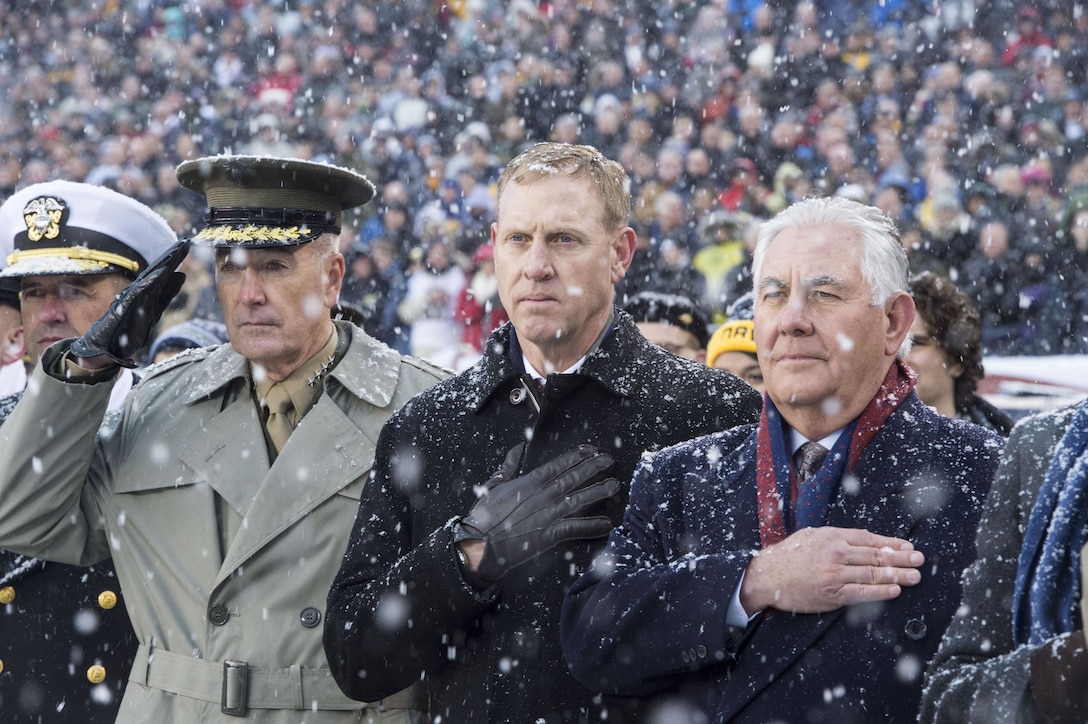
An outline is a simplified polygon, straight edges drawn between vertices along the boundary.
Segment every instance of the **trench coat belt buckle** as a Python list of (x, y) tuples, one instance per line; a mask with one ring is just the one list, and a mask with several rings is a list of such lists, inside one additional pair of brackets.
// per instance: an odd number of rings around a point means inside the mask
[(244, 661), (230, 659), (223, 662), (216, 662), (175, 653), (141, 643), (129, 680), (148, 687), (221, 705), (223, 714), (242, 717), (251, 709), (358, 711), (366, 708), (367, 704), (349, 699), (342, 693), (327, 669), (306, 668), (296, 665), (285, 668), (271, 668), (255, 667)]
[(228, 658), (223, 664), (222, 691), (220, 703), (222, 713), (231, 716), (245, 717), (247, 709), (248, 662)]

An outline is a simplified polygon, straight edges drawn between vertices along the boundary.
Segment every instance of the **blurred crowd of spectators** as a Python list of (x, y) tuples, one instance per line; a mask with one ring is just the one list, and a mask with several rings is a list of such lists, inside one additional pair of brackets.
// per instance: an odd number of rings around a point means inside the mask
[[(914, 270), (945, 274), (980, 305), (987, 354), (1088, 353), (1088, 16), (1080, 4), (1053, 0), (935, 3), (906, 0), (652, 0), (405, 0), (375, 5), (341, 0), (52, 1), (0, 9), (0, 82), (8, 102), (0, 109), (0, 198), (27, 184), (59, 177), (111, 186), (158, 209), (181, 236), (200, 223), (203, 199), (178, 186), (173, 169), (181, 160), (227, 152), (313, 158), (364, 171), (380, 188), (379, 197), (349, 221), (342, 240), (351, 270), (342, 301), (369, 331), (405, 351), (420, 353), (457, 367), (501, 317), (486, 244), (495, 209), (494, 183), (504, 163), (527, 144), (543, 140), (590, 143), (625, 166), (631, 178), (639, 252), (621, 292), (663, 291), (691, 296), (718, 323), (731, 302), (751, 288), (746, 268), (757, 222), (809, 193), (840, 194), (878, 205), (899, 222)], [(216, 315), (206, 289), (210, 277), (198, 257), (174, 318)]]

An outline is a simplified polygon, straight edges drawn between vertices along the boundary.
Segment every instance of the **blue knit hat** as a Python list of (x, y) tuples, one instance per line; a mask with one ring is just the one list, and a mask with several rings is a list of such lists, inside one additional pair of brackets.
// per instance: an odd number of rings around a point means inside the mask
[(208, 347), (222, 344), (228, 341), (227, 331), (225, 325), (219, 322), (198, 318), (177, 324), (167, 329), (154, 340), (149, 353), (149, 359), (154, 360), (156, 355), (164, 349), (173, 349), (182, 350), (186, 349)]

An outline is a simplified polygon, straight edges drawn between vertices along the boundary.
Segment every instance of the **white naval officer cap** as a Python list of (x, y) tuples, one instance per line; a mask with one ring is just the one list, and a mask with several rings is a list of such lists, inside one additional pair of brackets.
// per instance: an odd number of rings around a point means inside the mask
[(76, 275), (121, 272), (133, 278), (177, 242), (177, 236), (161, 216), (140, 202), (104, 187), (69, 181), (57, 180), (31, 185), (15, 193), (0, 206), (0, 240), (7, 264), (0, 277), (20, 277), (34, 275)]

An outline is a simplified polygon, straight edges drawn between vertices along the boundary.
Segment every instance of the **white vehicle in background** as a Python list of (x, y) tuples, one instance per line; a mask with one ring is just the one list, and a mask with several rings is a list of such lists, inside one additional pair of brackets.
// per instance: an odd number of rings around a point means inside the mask
[(1037, 412), (1077, 402), (1088, 396), (1088, 355), (1060, 355), (1054, 356), (986, 357), (983, 361), (985, 376), (978, 386), (978, 393), (1015, 419)]

